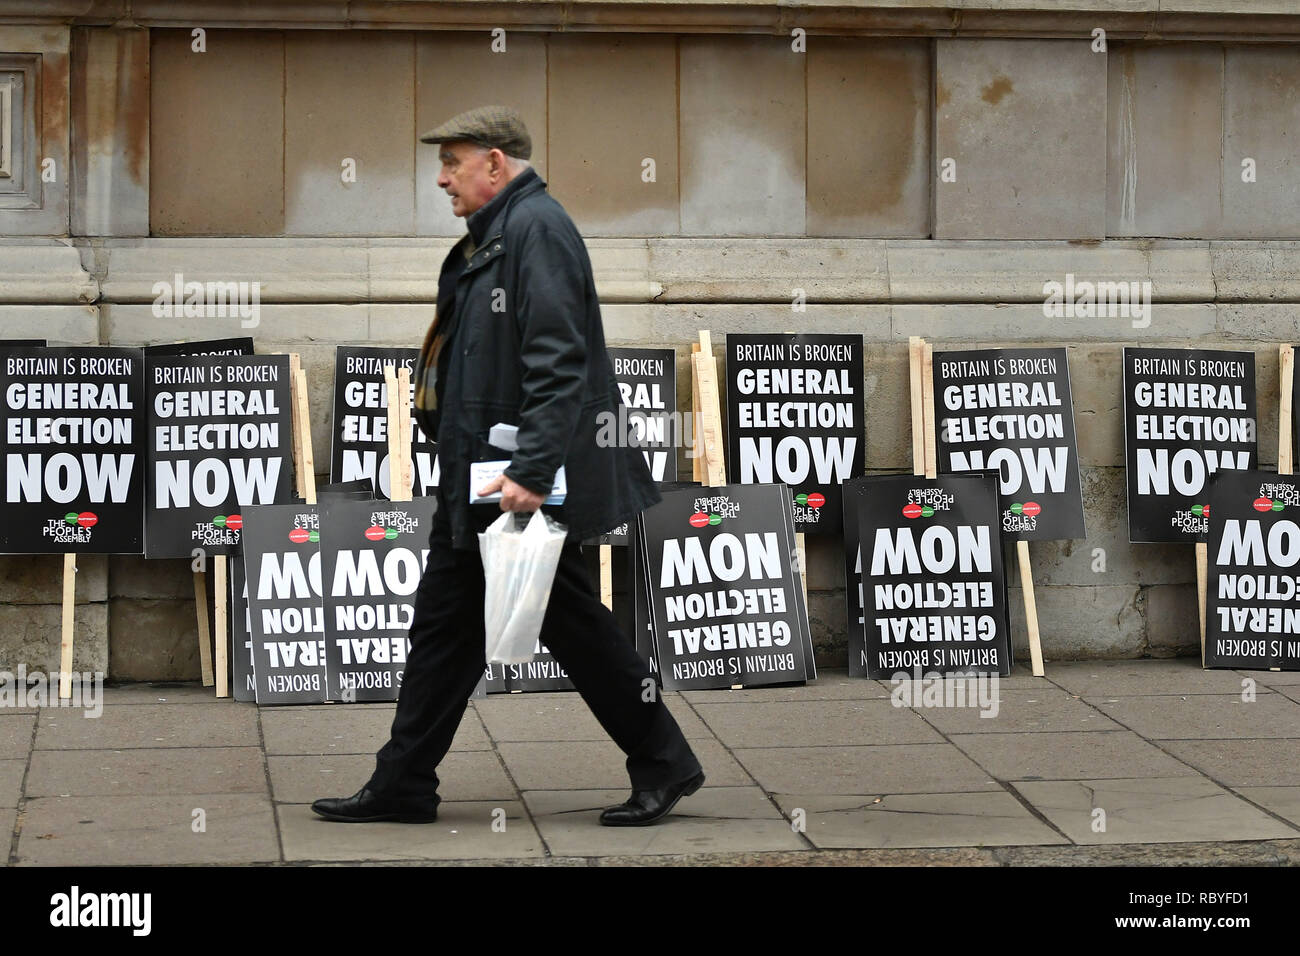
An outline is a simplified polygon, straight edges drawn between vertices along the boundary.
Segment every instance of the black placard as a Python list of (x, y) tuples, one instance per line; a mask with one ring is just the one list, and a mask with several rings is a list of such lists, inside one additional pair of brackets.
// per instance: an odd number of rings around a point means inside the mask
[[(672, 349), (609, 348), (609, 354), (622, 400), (631, 429), (620, 428), (618, 434), (630, 434), (641, 450), (655, 482), (675, 482), (677, 478), (678, 417), (676, 413), (676, 351)], [(626, 533), (621, 544), (627, 544)]]
[(860, 487), (865, 478), (857, 478), (843, 485), (844, 500), (850, 505), (844, 509), (843, 534), (845, 569), (845, 594), (847, 610), (847, 640), (849, 677), (867, 677), (864, 602), (864, 580), (858, 521), (858, 508), (853, 506), (863, 493)]
[(245, 516), (242, 545), (248, 582), (249, 627), (258, 704), (290, 704), (326, 701), (325, 644), (321, 590), (320, 527), (316, 505), (291, 504), (249, 508)]
[(977, 673), (1010, 674), (1011, 659), (996, 474), (952, 475), (931, 479), (913, 476), (870, 477), (848, 488), (857, 500), (864, 583), (864, 639), (868, 677), (881, 680), (902, 672), (914, 677), (931, 673)]
[(292, 493), (292, 428), (289, 359), (283, 355), (234, 355), (176, 356), (151, 354), (147, 357), (146, 388), (148, 399), (148, 467), (145, 552), (149, 558), (188, 557), (198, 548), (209, 554), (229, 554), (238, 546), (246, 508), (290, 502)]
[(1224, 668), (1300, 670), (1300, 521), (1300, 479), (1263, 472), (1219, 470), (1211, 481), (1207, 559), (1208, 571), (1204, 665), (1209, 668)]
[(652, 612), (662, 685), (669, 690), (723, 688), (738, 684), (755, 686), (806, 681), (811, 663), (807, 653), (809, 629), (793, 559), (793, 529), (790, 512), (782, 501), (791, 493), (784, 485), (735, 485), (668, 492), (660, 503), (642, 513)]
[(139, 348), (6, 348), (0, 356), (0, 485), (5, 490), (0, 516), (0, 553), (140, 553), (143, 541), (144, 463), (144, 359)]
[(256, 697), (255, 681), (252, 657), (252, 644), (249, 632), (249, 615), (247, 581), (242, 554), (236, 553), (229, 556), (228, 562), (230, 649), (231, 675), (231, 688), (234, 699), (238, 701), (254, 701)]
[(252, 355), (256, 351), (252, 337), (235, 337), (231, 338), (148, 346), (144, 349), (146, 356), (211, 356)]
[(1129, 538), (1136, 543), (1202, 540), (1208, 529), (1208, 477), (1219, 469), (1252, 470), (1257, 467), (1257, 402), (1254, 352), (1241, 351), (1124, 348), (1125, 421)]
[(332, 700), (381, 701), (397, 699), (410, 644), (408, 634), (413, 620), (416, 594), (429, 553), (428, 538), (436, 501), (429, 497), (400, 502), (353, 500), (336, 496), (321, 505), (322, 547), (321, 560), (328, 698)]
[(797, 532), (838, 534), (842, 523), (841, 483), (864, 473), (863, 339), (861, 335), (813, 334), (730, 334), (726, 335), (728, 475), (733, 484), (784, 483), (790, 488)]
[[(336, 354), (330, 476), (333, 483), (367, 479), (374, 485), (376, 498), (387, 498), (391, 495), (388, 444), (387, 389), (384, 372), (386, 366), (405, 367), (413, 373), (420, 352), (416, 349), (338, 346)], [(434, 495), (439, 479), (435, 442), (426, 435), (413, 417), (411, 454), (412, 494), (417, 498)], [(413, 402), (413, 387), (407, 402)]]
[(942, 474), (998, 470), (1003, 508), (1000, 525), (1007, 540), (1047, 540), (1085, 537), (1078, 455), (1066, 348), (1038, 349), (1001, 349), (934, 352), (933, 359), (938, 472)]

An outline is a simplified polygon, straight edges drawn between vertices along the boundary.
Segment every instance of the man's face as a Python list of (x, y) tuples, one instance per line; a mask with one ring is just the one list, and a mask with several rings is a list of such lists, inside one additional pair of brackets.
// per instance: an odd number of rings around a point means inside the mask
[(459, 217), (468, 216), (492, 199), (503, 187), (507, 180), (504, 155), (500, 149), (486, 150), (470, 141), (450, 141), (442, 144), (439, 157), (443, 163), (436, 183), (451, 196), (453, 214)]

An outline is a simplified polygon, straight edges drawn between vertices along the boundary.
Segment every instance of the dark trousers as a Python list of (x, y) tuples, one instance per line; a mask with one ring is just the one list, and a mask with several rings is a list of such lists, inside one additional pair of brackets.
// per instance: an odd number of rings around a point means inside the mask
[[(435, 527), (426, 568), (416, 594), (409, 650), (390, 738), (377, 754), (375, 771), (366, 787), (387, 799), (437, 806), (439, 780), (435, 769), (449, 749), (472, 692), (485, 670), (484, 573), (478, 550), (453, 550), (448, 537)], [(566, 544), (561, 554), (540, 636), (607, 733), (627, 755), (626, 765), (633, 789), (654, 789), (687, 780), (702, 769), (674, 719), (664, 705), (647, 666), (594, 591), (578, 544)]]

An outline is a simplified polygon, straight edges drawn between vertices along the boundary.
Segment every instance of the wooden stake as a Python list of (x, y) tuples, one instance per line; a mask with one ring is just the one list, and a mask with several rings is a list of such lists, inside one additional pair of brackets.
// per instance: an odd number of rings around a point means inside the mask
[(692, 416), (691, 420), (692, 434), (691, 446), (692, 450), (692, 479), (700, 483), (703, 479), (703, 472), (702, 461), (703, 457), (702, 426), (699, 385), (699, 378), (696, 371), (695, 358), (701, 351), (699, 343), (695, 342), (691, 345), (692, 355), (691, 367), (692, 397)]
[(922, 339), (923, 351), (922, 374), (922, 405), (924, 416), (924, 461), (926, 477), (932, 479), (937, 477), (937, 451), (935, 409), (933, 391), (933, 347)]
[(713, 357), (710, 334), (707, 330), (700, 330), (700, 351), (692, 353), (701, 411), (701, 434), (704, 456), (701, 466), (704, 484), (715, 487), (725, 484), (725, 463), (722, 440), (721, 416), (716, 363)]
[(1292, 404), (1294, 381), (1294, 349), (1292, 345), (1287, 344), (1280, 346), (1280, 397), (1278, 471), (1279, 475), (1293, 475), (1293, 411)]
[(1208, 576), (1208, 542), (1195, 542), (1195, 552), (1199, 614), (1200, 639), (1202, 663), (1204, 669), (1207, 614)]
[(65, 553), (63, 570), (62, 613), (62, 626), (60, 656), (59, 699), (70, 699), (73, 662), (75, 611), (75, 595), (76, 555), (72, 553)]
[(290, 352), (289, 359), (290, 381), (292, 398), (291, 417), (293, 423), (291, 428), (292, 452), (295, 471), (295, 492), (297, 496), (305, 498), (302, 464), (302, 451), (298, 421), (299, 413), (296, 400), (297, 392), (297, 374), (301, 367), (299, 354)]
[(1028, 541), (1020, 539), (1017, 543), (1018, 560), (1025, 607), (1033, 675), (1041, 677), (1045, 675), (1041, 645)]
[(295, 464), (299, 479), (300, 493), (306, 503), (313, 505), (317, 503), (314, 467), (314, 458), (311, 435), (305, 371), (299, 368), (293, 377), (294, 395), (294, 428), (299, 457)]
[(230, 696), (228, 673), (228, 637), (227, 616), (229, 599), (226, 555), (215, 555), (214, 560), (214, 619), (216, 698), (226, 698)]
[[(193, 576), (202, 682), (202, 687), (214, 686), (214, 677), (208, 614), (205, 571), (195, 571)], [(206, 554), (203, 559), (206, 563)]]
[(910, 336), (909, 341), (909, 356), (913, 463), (913, 474), (918, 476), (925, 475), (925, 419), (923, 395), (923, 340), (917, 336)]
[(612, 610), (613, 599), (612, 584), (612, 545), (599, 545), (600, 577), (600, 593), (601, 601), (608, 609)]
[(409, 395), (409, 371), (404, 368), (396, 372), (393, 366), (386, 366), (384, 372), (388, 398), (387, 414), (390, 490), (389, 499), (396, 502), (412, 500), (411, 484), (410, 425), (409, 398), (406, 404), (399, 399), (403, 395)]
[(806, 607), (808, 599), (806, 560), (806, 538), (804, 532), (796, 532), (796, 550), (800, 573), (802, 588)]

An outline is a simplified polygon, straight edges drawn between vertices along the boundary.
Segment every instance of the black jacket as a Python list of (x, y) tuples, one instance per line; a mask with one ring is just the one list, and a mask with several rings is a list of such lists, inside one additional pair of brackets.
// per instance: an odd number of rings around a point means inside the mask
[[(432, 334), (427, 338), (416, 371), (416, 416), (426, 433), (437, 437), (441, 476), (435, 533), (445, 533), (448, 523), (455, 548), (477, 548), (476, 535), (501, 514), (498, 504), (468, 503), (469, 464), (474, 461), (511, 457), (506, 476), (531, 490), (547, 494), (560, 465), (566, 468), (567, 496), (564, 505), (543, 508), (569, 527), (569, 541), (579, 541), (617, 527), (661, 499), (640, 450), (626, 440), (626, 430), (618, 421), (621, 401), (606, 347), (590, 259), (576, 226), (530, 167), (469, 219), (470, 232), (452, 249), (442, 267), (438, 307), (440, 347), (433, 390), (437, 408), (423, 392), (429, 376)], [(518, 425), (518, 449), (511, 456), (487, 444), (488, 429), (498, 421)], [(598, 433), (623, 435), (620, 442), (597, 441)]]

